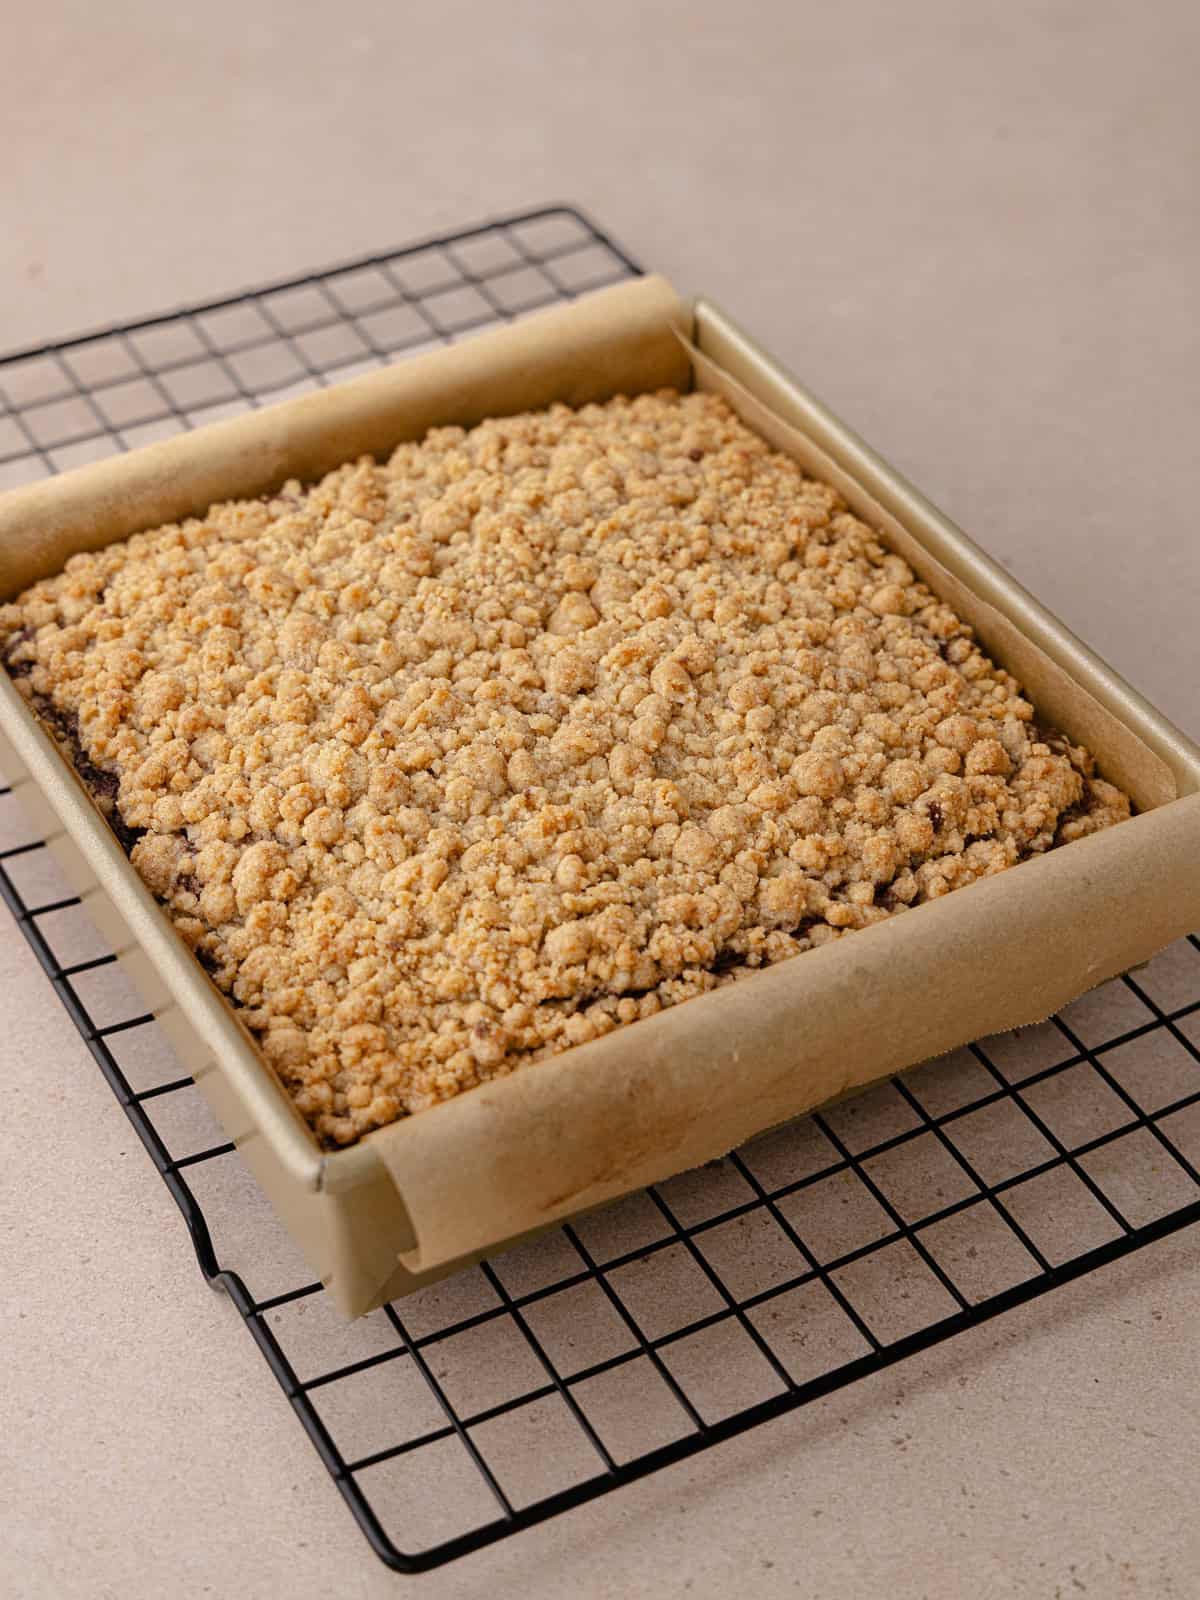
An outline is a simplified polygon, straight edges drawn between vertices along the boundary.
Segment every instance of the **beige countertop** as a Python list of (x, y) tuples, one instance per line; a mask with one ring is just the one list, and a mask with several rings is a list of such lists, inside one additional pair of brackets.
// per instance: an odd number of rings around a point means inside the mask
[[(552, 199), (578, 202), (644, 262), (718, 300), (1185, 729), (1200, 734), (1195, 618), (1200, 572), (1193, 485), (1200, 391), (1198, 14), (1185, 4), (1064, 4), (988, 10), (951, 3), (652, 5), (388, 5), (111, 5), (44, 0), (0, 62), (0, 350), (208, 296)], [(31, 1597), (308, 1594), (601, 1595), (1187, 1596), (1200, 1590), (1199, 1477), (1192, 1420), (1200, 1297), (1200, 1232), (1188, 1231), (789, 1417), (429, 1576), (405, 1581), (371, 1556), (229, 1304), (203, 1286), (174, 1207), (9, 918), (0, 914), (0, 1075), (18, 1123), (1, 1170), (0, 1593)]]

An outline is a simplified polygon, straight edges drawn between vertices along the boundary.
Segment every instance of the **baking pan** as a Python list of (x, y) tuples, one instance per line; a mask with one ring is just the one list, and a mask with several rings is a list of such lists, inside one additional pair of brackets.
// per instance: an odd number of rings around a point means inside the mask
[(685, 305), (662, 280), (650, 277), (357, 381), (94, 466), (0, 500), (0, 598), (59, 568), (69, 554), (294, 477), (310, 478), (363, 451), (381, 452), (437, 423), (465, 423), (530, 406), (692, 383), (722, 391), (751, 427), (830, 482), (976, 630), (985, 649), (1019, 678), (1045, 718), (1096, 753), (1102, 771), (1132, 793), (1139, 816), (830, 945), (478, 1088), (333, 1153), (321, 1151), (239, 1020), (174, 932), (66, 762), (5, 675), (0, 672), (0, 723), (13, 749), (0, 757), (47, 831), (66, 872), (320, 1277), (346, 1312), (355, 1315), (561, 1218), (722, 1154), (755, 1133), (882, 1076), (978, 1036), (1043, 1018), (1081, 992), (1142, 960), (1196, 923), (1200, 905), (1200, 752), (705, 300)]

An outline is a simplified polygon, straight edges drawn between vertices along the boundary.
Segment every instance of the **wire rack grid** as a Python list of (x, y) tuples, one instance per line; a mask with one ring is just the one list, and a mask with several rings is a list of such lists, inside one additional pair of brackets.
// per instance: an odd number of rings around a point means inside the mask
[[(752, 1143), (721, 1162), (645, 1191), (348, 1325), (336, 1315), (203, 1106), (195, 1088), (18, 811), (10, 791), (0, 788), (0, 893), (183, 1215), (205, 1277), (226, 1292), (372, 1547), (391, 1568), (417, 1573), (528, 1527), (868, 1375), (1200, 1219), (1200, 942), (1193, 936), (1034, 1029), (983, 1041)], [(0, 488), (344, 377), (639, 271), (627, 255), (575, 209), (555, 205), (207, 304), (0, 358)]]

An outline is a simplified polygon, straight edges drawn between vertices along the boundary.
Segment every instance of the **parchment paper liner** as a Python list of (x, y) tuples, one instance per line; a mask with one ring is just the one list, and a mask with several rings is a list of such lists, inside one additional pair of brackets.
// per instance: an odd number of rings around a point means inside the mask
[(1044, 717), (1097, 754), (1104, 773), (1132, 793), (1142, 813), (1136, 819), (541, 1063), (378, 1131), (348, 1150), (323, 1155), (236, 1016), (175, 934), (71, 771), (2, 672), (0, 726), (11, 742), (10, 764), (33, 780), (56, 812), (55, 847), (257, 1175), (344, 1309), (357, 1313), (508, 1239), (720, 1155), (754, 1134), (883, 1075), (987, 1033), (1037, 1020), (1200, 923), (1200, 753), (708, 303), (687, 307), (661, 278), (645, 278), (351, 382), (126, 454), (0, 498), (0, 597), (60, 568), (71, 554), (294, 478), (309, 479), (358, 454), (380, 453), (438, 423), (464, 423), (562, 400), (572, 403), (693, 382), (724, 394), (752, 427), (839, 490), (977, 630), (987, 650), (1020, 678)]

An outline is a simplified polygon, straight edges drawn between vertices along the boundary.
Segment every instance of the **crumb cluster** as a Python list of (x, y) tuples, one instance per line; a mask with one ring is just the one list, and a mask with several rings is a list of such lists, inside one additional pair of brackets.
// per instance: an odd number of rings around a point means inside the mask
[(1096, 776), (1088, 753), (1040, 730), (1014, 679), (987, 659), (962, 621), (826, 487), (759, 439), (715, 396), (666, 393), (435, 430), (379, 465), (367, 458), (261, 502), (235, 503), (83, 556), (0, 611), (0, 647), (19, 686), (55, 728), (181, 934), (241, 1012), (318, 1137), (336, 1146), (499, 1074), (875, 922), (1130, 815), (1128, 798)]

